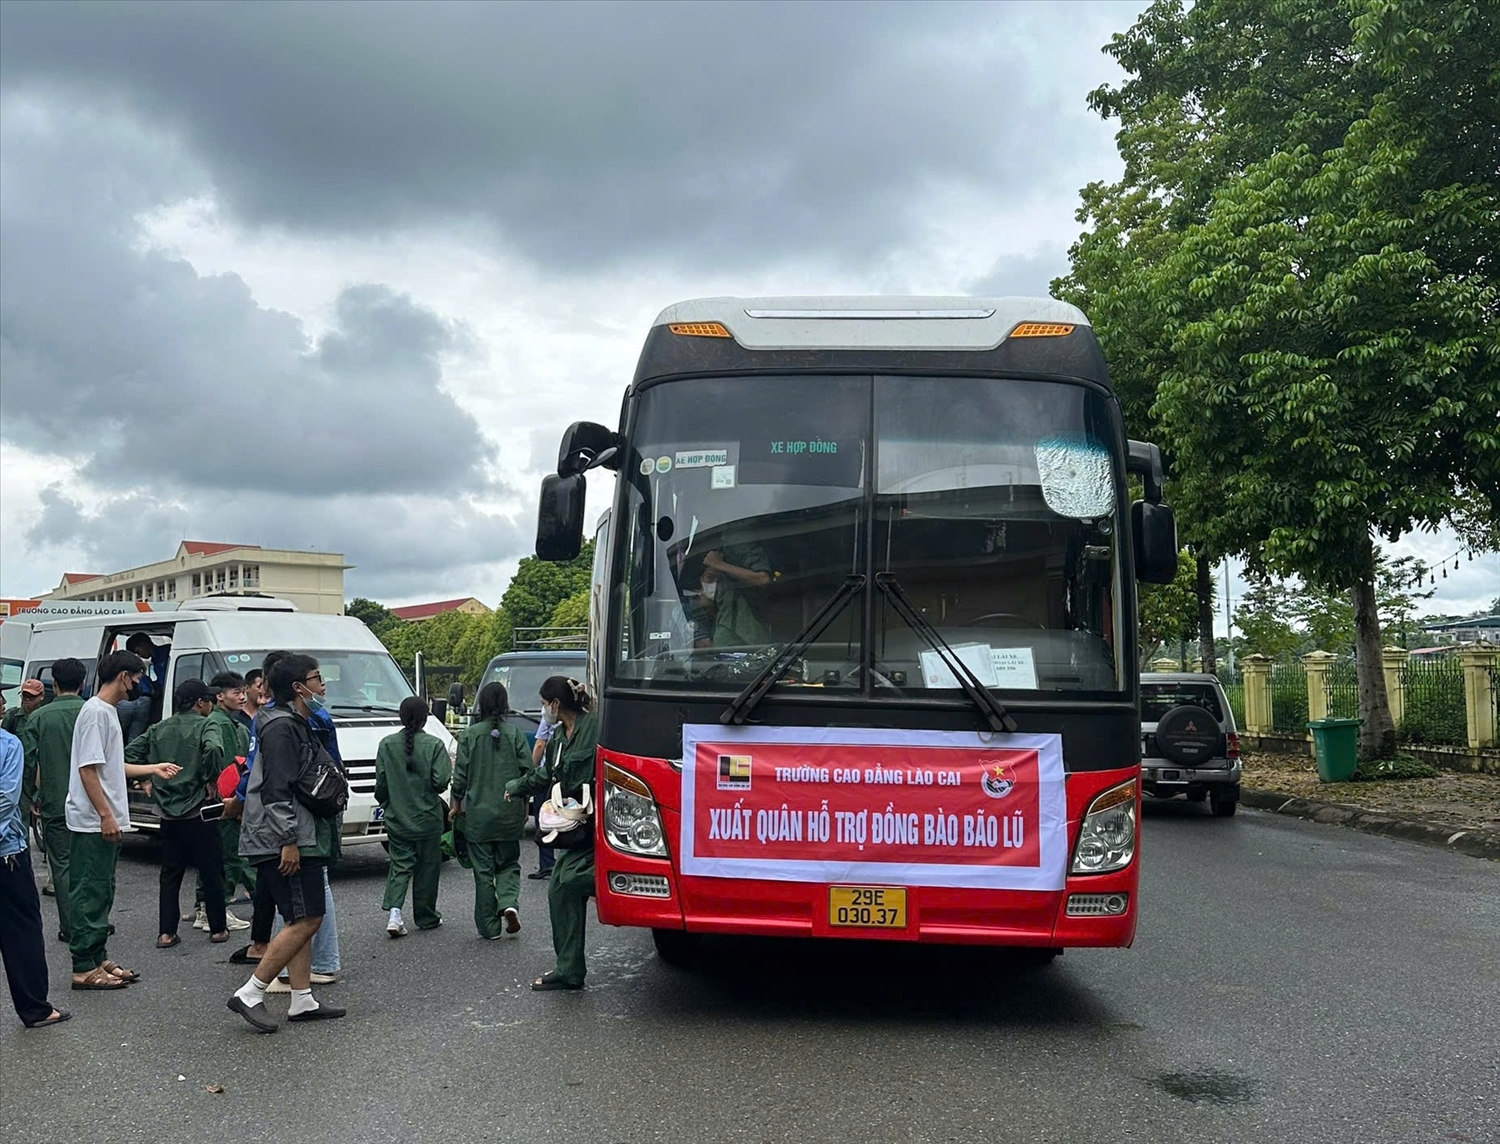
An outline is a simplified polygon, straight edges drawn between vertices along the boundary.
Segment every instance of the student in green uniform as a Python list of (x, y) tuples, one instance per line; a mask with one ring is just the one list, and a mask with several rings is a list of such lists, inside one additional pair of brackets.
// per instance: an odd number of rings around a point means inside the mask
[[(218, 727), (224, 746), (224, 766), (229, 767), (238, 758), (246, 758), (249, 750), (249, 733), (237, 716), (245, 706), (246, 680), (236, 672), (225, 671), (214, 675), (209, 688), (216, 693), (216, 704), (208, 719)], [(224, 897), (226, 904), (233, 900), (237, 886), (242, 886), (253, 896), (255, 885), (255, 874), (248, 861), (239, 854), (240, 825), (238, 818), (220, 818), (217, 828), (221, 839), (224, 875)], [(226, 923), (231, 931), (249, 929), (251, 924), (226, 912)]]
[(408, 933), (400, 910), (410, 884), (412, 891), (414, 921), (418, 929), (433, 929), (442, 923), (436, 905), (441, 865), (441, 840), (447, 812), (439, 795), (448, 788), (452, 767), (444, 742), (422, 730), (430, 714), (426, 702), (413, 695), (402, 701), (398, 714), (404, 730), (382, 740), (377, 750), (375, 797), (381, 807), (388, 841), (389, 869), (383, 907), (389, 911), (387, 933), (395, 939)]
[(20, 688), (20, 702), (16, 708), (7, 710), (0, 722), (0, 728), (11, 733), (19, 738), (26, 722), (31, 714), (45, 705), (45, 687), (41, 680), (32, 678), (25, 681)]
[(152, 782), (151, 795), (160, 812), (161, 871), (160, 875), (158, 948), (166, 949), (179, 945), (180, 891), (186, 869), (191, 865), (202, 877), (211, 941), (222, 944), (228, 937), (225, 915), (221, 845), (216, 824), (203, 819), (200, 812), (211, 798), (217, 802), (217, 776), (222, 769), (225, 752), (220, 730), (208, 717), (215, 704), (215, 694), (199, 679), (188, 679), (175, 687), (172, 714), (126, 745), (125, 760), (134, 766), (174, 762), (180, 769), (174, 778)]
[(59, 919), (59, 941), (70, 941), (69, 883), (71, 835), (65, 822), (74, 727), (84, 702), (79, 694), (86, 678), (86, 666), (74, 657), (56, 661), (52, 667), (54, 699), (27, 718), (20, 736), (25, 755), (27, 789), (32, 792), (33, 813), (39, 816)]
[(502, 683), (486, 683), (477, 696), (477, 718), (459, 737), (452, 789), (453, 817), (461, 816), (475, 879), (475, 923), (481, 938), (497, 940), (503, 932), (514, 934), (520, 930), (518, 907), (521, 877), (520, 850), (527, 810), (524, 800), (507, 798), (505, 784), (535, 770), (524, 734), (504, 721), (508, 710), (508, 695)]
[[(586, 688), (579, 682), (560, 675), (547, 678), (539, 690), (545, 720), (562, 725), (552, 736), (544, 767), (507, 782), (506, 793), (513, 799), (560, 785), (562, 796), (581, 800), (584, 783), (596, 792), (597, 727)], [(559, 845), (566, 840), (574, 845), (566, 848), (560, 845), (547, 892), (557, 967), (533, 981), (532, 989), (540, 991), (582, 988), (586, 972), (584, 950), (588, 898), (595, 893), (594, 826), (592, 821), (558, 838)]]

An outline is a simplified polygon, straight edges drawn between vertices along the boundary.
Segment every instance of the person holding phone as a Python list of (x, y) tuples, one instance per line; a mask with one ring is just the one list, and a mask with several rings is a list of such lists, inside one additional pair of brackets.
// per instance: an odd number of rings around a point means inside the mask
[(126, 745), (126, 762), (143, 765), (171, 762), (181, 768), (173, 778), (153, 781), (150, 795), (160, 811), (161, 868), (159, 896), (159, 950), (179, 945), (180, 889), (186, 869), (191, 865), (201, 877), (211, 942), (222, 943), (228, 938), (224, 892), (223, 860), (217, 820), (222, 806), (217, 793), (217, 778), (224, 765), (225, 747), (219, 724), (209, 718), (216, 701), (216, 693), (199, 679), (188, 679), (177, 686), (173, 696), (174, 714)]

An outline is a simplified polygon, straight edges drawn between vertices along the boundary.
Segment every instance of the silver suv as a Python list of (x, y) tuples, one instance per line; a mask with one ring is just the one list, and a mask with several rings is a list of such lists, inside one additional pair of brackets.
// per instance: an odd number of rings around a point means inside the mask
[(1235, 814), (1240, 795), (1241, 765), (1238, 736), (1231, 708), (1220, 682), (1215, 676), (1191, 673), (1150, 673), (1141, 676), (1142, 776), (1143, 792), (1159, 799), (1183, 795), (1193, 802), (1208, 800), (1213, 816), (1228, 817)]

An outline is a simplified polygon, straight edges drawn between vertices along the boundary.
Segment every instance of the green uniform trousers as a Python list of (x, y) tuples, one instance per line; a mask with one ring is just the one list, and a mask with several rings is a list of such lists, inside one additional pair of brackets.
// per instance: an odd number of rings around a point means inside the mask
[(584, 950), (588, 899), (595, 894), (595, 866), (592, 848), (576, 850), (560, 849), (549, 881), (548, 898), (556, 961), (555, 975), (567, 984), (582, 985), (586, 972)]
[[(221, 845), (224, 875), (224, 900), (227, 905), (234, 897), (236, 886), (243, 886), (253, 898), (256, 886), (256, 873), (249, 860), (239, 854), (240, 819), (221, 819), (217, 822)], [(201, 873), (196, 878), (195, 905), (201, 905), (204, 900)]]
[(100, 833), (72, 832), (69, 869), (70, 943), (74, 972), (80, 974), (92, 971), (108, 959), (106, 947), (109, 930), (109, 921), (116, 890), (116, 867), (120, 849), (119, 844), (106, 841)]
[(59, 932), (64, 940), (70, 940), (71, 932), (70, 871), (70, 860), (72, 837), (64, 817), (43, 817), (42, 822), (43, 839), (57, 907), (59, 923)]
[(400, 908), (404, 904), (409, 884), (412, 892), (413, 916), (418, 929), (431, 929), (442, 919), (436, 907), (442, 860), (441, 853), (441, 834), (436, 832), (429, 835), (412, 838), (388, 833), (389, 868), (383, 909)]
[(475, 882), (474, 921), (481, 937), (492, 938), (502, 934), (502, 913), (506, 908), (517, 908), (521, 882), (520, 841), (475, 842), (471, 840), (467, 845)]

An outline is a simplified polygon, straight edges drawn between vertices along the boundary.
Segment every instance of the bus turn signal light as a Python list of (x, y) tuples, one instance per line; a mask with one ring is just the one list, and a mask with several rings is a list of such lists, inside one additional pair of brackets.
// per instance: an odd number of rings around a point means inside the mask
[(682, 336), (729, 338), (733, 335), (719, 322), (707, 322), (705, 323), (671, 323), (668, 327), (672, 334)]
[(1038, 323), (1021, 323), (1013, 329), (1009, 336), (1013, 338), (1024, 337), (1055, 337), (1066, 336), (1072, 333), (1075, 327), (1071, 324), (1047, 323)]

